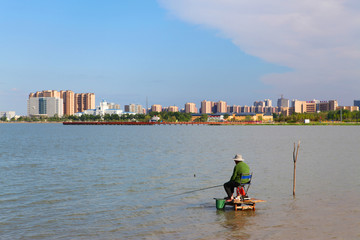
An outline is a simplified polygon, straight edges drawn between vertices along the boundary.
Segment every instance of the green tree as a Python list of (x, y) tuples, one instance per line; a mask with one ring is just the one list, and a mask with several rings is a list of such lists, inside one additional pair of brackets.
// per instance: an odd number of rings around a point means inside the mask
[(200, 122), (207, 122), (208, 120), (208, 115), (206, 114), (202, 114), (200, 118), (199, 119)]

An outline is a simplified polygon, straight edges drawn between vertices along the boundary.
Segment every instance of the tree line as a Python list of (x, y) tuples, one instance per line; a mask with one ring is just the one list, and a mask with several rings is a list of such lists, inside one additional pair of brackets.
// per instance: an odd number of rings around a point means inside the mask
[[(123, 121), (127, 122), (131, 121), (142, 122), (148, 122), (151, 118), (155, 116), (159, 117), (159, 121), (168, 122), (189, 122), (193, 116), (189, 113), (173, 112), (151, 112), (148, 114), (124, 114), (120, 115), (116, 114), (105, 114), (104, 116), (96, 115), (89, 115), (85, 114), (78, 116), (73, 115), (69, 116), (66, 115), (62, 117), (55, 116), (51, 117), (42, 116), (38, 117), (34, 117), (22, 116), (17, 119), (13, 118), (9, 120), (12, 122), (53, 122), (76, 121)], [(274, 122), (301, 123), (306, 119), (308, 119), (313, 122), (332, 121), (355, 122), (360, 122), (360, 111), (355, 111), (351, 112), (348, 110), (338, 110), (336, 111), (314, 113), (294, 113), (289, 116), (274, 113), (273, 116)], [(203, 114), (194, 121), (199, 122), (207, 122), (208, 118), (208, 114)], [(6, 123), (7, 119), (4, 115), (0, 120)], [(228, 120), (230, 114), (224, 114), (224, 119)], [(245, 121), (251, 121), (250, 116)]]
[[(76, 121), (122, 121), (127, 122), (131, 121), (135, 122), (148, 122), (152, 117), (157, 116), (160, 118), (160, 121), (169, 122), (189, 122), (191, 119), (191, 114), (187, 113), (175, 112), (151, 112), (148, 114), (124, 114), (120, 115), (116, 114), (105, 114), (105, 116), (84, 114), (80, 116), (71, 115), (69, 116), (67, 115), (60, 117), (56, 115), (52, 117), (42, 116), (36, 117), (22, 116), (17, 119), (13, 118), (9, 120), (12, 122), (53, 122)], [(7, 122), (6, 116), (0, 118), (0, 122), (1, 121)]]
[(275, 122), (299, 123), (303, 123), (305, 119), (309, 119), (309, 120), (314, 122), (331, 121), (355, 122), (360, 122), (360, 111), (354, 111), (352, 112), (348, 110), (335, 110), (337, 111), (333, 111), (314, 113), (294, 113), (289, 116), (285, 116), (282, 114), (278, 114), (274, 113), (273, 118)]

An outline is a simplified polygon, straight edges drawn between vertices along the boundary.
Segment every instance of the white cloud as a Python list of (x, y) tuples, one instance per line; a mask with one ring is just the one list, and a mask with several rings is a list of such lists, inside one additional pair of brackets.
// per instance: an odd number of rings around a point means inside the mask
[(247, 53), (270, 62), (290, 67), (294, 71), (283, 74), (270, 74), (263, 77), (261, 81), (274, 87), (274, 92), (278, 94), (283, 93), (290, 97), (305, 98), (321, 98), (325, 100), (329, 98), (339, 98), (345, 100), (347, 104), (351, 104), (353, 99), (360, 97), (360, 5), (358, 0), (303, 0), (299, 1), (279, 0), (196, 0), (159, 0), (161, 4), (173, 14), (178, 17), (193, 24), (197, 24), (219, 30), (220, 34), (229, 39), (242, 50)]

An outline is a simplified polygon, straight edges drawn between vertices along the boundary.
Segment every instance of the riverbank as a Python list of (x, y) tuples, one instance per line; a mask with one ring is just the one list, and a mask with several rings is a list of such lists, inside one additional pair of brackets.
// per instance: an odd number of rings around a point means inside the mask
[(298, 123), (276, 122), (267, 123), (259, 122), (128, 122), (108, 121), (104, 122), (90, 121), (79, 122), (77, 121), (72, 122), (54, 121), (35, 121), (31, 122), (25, 121), (0, 121), (0, 124), (15, 124), (19, 123), (40, 124), (52, 124), (75, 125), (213, 125), (259, 125), (272, 126), (270, 125), (281, 126), (330, 126), (328, 125), (355, 126), (360, 125), (360, 122), (342, 122), (338, 121), (324, 122)]
[(307, 125), (311, 126), (316, 125), (360, 125), (360, 123), (358, 122), (325, 122), (303, 123), (277, 123), (273, 122), (273, 123), (251, 122), (63, 122), (64, 125), (275, 125), (292, 126), (297, 125), (302, 126)]

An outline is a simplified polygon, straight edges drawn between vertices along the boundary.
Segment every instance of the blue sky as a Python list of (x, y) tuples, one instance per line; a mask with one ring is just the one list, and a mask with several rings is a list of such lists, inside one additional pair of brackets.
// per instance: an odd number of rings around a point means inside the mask
[[(194, 0), (190, 1), (120, 0), (94, 1), (90, 0), (64, 1), (26, 1), (2, 0), (0, 6), (0, 111), (15, 111), (19, 114), (26, 114), (26, 101), (30, 92), (45, 90), (72, 90), (76, 92), (95, 92), (97, 103), (102, 99), (122, 105), (133, 103), (145, 105), (147, 96), (149, 104), (176, 105), (182, 108), (186, 102), (195, 102), (199, 108), (201, 100), (226, 101), (232, 105), (250, 105), (255, 101), (270, 98), (275, 103), (281, 94), (290, 99), (311, 100), (315, 98), (321, 100), (337, 99), (342, 105), (350, 105), (354, 99), (359, 98), (359, 72), (351, 66), (359, 62), (358, 26), (347, 26), (349, 32), (337, 32), (337, 28), (344, 29), (343, 22), (339, 22), (336, 29), (324, 27), (331, 16), (318, 16), (314, 19), (303, 18), (293, 19), (293, 25), (279, 24), (281, 17), (298, 9), (298, 16), (309, 16), (318, 9), (305, 6), (287, 6), (279, 3), (268, 7), (275, 10), (271, 14), (256, 7), (264, 3), (258, 0), (250, 7), (242, 0), (236, 1)], [(335, 3), (331, 14), (350, 15), (337, 0), (328, 0)], [(350, 41), (322, 41), (327, 37), (340, 34)], [(314, 21), (325, 21), (314, 30), (304, 31)], [(355, 3), (347, 8), (356, 12), (351, 15), (357, 20), (359, 6)], [(334, 70), (333, 66), (339, 66), (339, 62), (348, 64), (342, 68)], [(327, 62), (329, 56), (338, 57), (338, 61)], [(269, 26), (254, 19), (264, 19)], [(333, 52), (340, 46), (344, 48), (339, 52)], [(326, 28), (324, 33), (315, 31)]]

